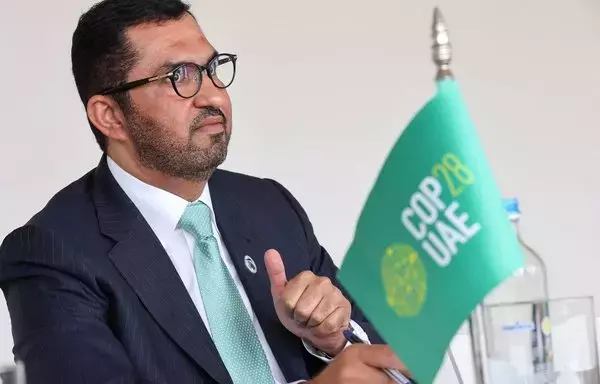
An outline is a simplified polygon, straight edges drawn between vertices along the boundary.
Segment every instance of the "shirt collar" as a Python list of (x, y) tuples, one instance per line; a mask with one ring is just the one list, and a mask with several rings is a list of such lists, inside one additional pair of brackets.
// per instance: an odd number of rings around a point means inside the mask
[[(126, 194), (132, 201), (148, 223), (164, 246), (167, 241), (177, 228), (177, 225), (186, 208), (190, 202), (178, 196), (167, 191), (148, 184), (138, 179), (124, 170), (113, 160), (107, 156), (107, 162), (110, 171), (117, 182)], [(209, 207), (211, 212), (213, 223), (215, 223), (215, 218), (208, 183), (204, 187), (201, 196), (194, 202), (201, 201)]]

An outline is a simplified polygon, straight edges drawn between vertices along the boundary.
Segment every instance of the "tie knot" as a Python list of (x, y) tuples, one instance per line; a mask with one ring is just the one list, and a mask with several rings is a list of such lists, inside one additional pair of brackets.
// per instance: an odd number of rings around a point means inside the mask
[(188, 205), (185, 210), (179, 222), (179, 227), (196, 237), (196, 239), (200, 241), (213, 236), (211, 210), (204, 202), (196, 202)]

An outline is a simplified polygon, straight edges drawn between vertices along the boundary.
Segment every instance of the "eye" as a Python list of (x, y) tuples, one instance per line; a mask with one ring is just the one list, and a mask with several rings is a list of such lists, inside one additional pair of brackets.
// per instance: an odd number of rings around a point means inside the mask
[(177, 68), (173, 71), (173, 78), (174, 82), (178, 83), (197, 82), (199, 77), (199, 72), (198, 67), (192, 64), (187, 64), (181, 66)]
[(186, 66), (182, 66), (178, 68), (173, 72), (173, 80), (178, 83), (186, 80), (189, 75), (188, 72), (189, 72)]

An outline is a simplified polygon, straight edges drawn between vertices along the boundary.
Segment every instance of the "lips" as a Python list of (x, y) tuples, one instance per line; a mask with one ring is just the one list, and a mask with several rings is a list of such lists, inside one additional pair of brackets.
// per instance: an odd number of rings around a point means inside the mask
[(224, 120), (223, 118), (218, 116), (213, 116), (215, 117), (208, 117), (202, 120), (201, 124), (198, 127), (198, 129), (202, 129), (204, 127), (212, 125), (224, 125)]
[(215, 134), (223, 132), (225, 129), (225, 120), (221, 117), (214, 116), (216, 117), (208, 117), (202, 120), (202, 122), (193, 130), (196, 132), (200, 132), (206, 134)]

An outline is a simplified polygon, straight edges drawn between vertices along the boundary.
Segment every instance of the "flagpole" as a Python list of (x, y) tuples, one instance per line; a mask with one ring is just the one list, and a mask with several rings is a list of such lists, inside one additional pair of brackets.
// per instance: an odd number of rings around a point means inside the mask
[[(452, 46), (450, 42), (447, 26), (439, 8), (435, 7), (433, 12), (432, 33), (432, 58), (437, 68), (435, 80), (438, 82), (449, 79), (454, 79), (454, 75), (450, 67), (452, 59)], [(486, 376), (487, 371), (485, 338), (482, 331), (483, 321), (483, 316), (481, 305), (478, 305), (468, 319), (472, 358), (474, 367), (474, 376), (476, 384), (482, 384), (487, 383)], [(448, 350), (458, 381), (462, 383), (462, 378), (449, 345)]]

